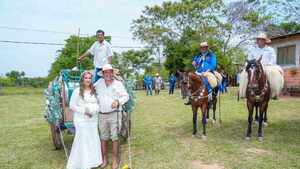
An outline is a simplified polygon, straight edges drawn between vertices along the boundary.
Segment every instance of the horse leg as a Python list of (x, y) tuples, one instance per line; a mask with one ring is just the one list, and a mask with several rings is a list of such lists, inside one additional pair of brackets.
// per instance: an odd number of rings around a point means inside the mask
[[(206, 110), (207, 112), (206, 118), (209, 119), (209, 113), (210, 105), (209, 105)], [(209, 104), (210, 104), (210, 103), (209, 102)]]
[(259, 112), (259, 120), (258, 135), (258, 140), (261, 141), (263, 140), (262, 126), (263, 120), (263, 116), (265, 109), (266, 105), (265, 107), (265, 103), (263, 103), (260, 105)]
[(193, 134), (194, 136), (197, 132), (197, 125), (198, 127), (197, 122), (197, 109), (195, 109), (197, 108), (193, 109)]
[(216, 115), (215, 114), (217, 106), (217, 97), (214, 97), (213, 100), (213, 122), (217, 121), (216, 120)]
[(264, 112), (263, 122), (264, 126), (268, 126), (267, 120), (268, 120), (267, 116), (267, 112), (268, 104), (266, 106), (266, 110)]
[(255, 105), (255, 120), (258, 124), (259, 121), (258, 112), (258, 106)]
[(263, 140), (263, 127), (264, 115), (264, 113), (266, 117), (268, 105), (268, 101), (266, 101), (264, 102), (260, 105), (260, 116), (259, 121), (258, 136), (258, 140), (261, 141)]
[(248, 114), (248, 127), (246, 135), (246, 140), (249, 140), (251, 136), (252, 130), (253, 113), (253, 105), (248, 101), (247, 100)]

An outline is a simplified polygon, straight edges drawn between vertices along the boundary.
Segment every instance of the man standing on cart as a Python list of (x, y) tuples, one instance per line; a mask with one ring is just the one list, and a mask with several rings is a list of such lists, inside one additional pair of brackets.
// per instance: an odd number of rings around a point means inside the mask
[(102, 73), (102, 69), (103, 65), (112, 63), (112, 58), (113, 54), (111, 44), (104, 39), (104, 36), (105, 34), (103, 30), (97, 30), (96, 35), (98, 40), (94, 42), (92, 46), (83, 54), (78, 58), (79, 63), (80, 62), (86, 57), (90, 54), (94, 56), (93, 62), (95, 69), (93, 83), (94, 83), (102, 77), (98, 74)]

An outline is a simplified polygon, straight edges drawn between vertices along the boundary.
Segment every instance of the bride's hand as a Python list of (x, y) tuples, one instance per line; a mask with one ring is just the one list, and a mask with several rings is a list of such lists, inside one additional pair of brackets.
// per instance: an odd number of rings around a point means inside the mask
[(85, 115), (87, 115), (90, 119), (92, 116), (92, 115), (87, 107), (86, 109), (85, 107)]

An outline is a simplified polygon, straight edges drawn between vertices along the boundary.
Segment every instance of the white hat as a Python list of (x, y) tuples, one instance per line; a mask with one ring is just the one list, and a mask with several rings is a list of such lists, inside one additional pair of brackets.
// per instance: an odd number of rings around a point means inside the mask
[(102, 71), (111, 70), (113, 70), (112, 65), (110, 64), (106, 64), (102, 67)]
[(200, 47), (208, 47), (208, 43), (206, 42), (201, 42), (200, 45)]
[(272, 41), (267, 37), (266, 33), (262, 32), (260, 32), (256, 38), (257, 39), (265, 39), (266, 41), (266, 43), (270, 43)]
[(159, 73), (156, 73), (156, 76), (159, 76)]

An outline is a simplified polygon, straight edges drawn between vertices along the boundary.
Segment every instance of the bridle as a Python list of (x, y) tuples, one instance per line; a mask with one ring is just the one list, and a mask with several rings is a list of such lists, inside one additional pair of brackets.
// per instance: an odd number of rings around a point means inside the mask
[[(205, 90), (204, 82), (203, 84), (202, 82), (202, 85), (195, 91), (191, 93), (191, 98), (196, 101), (200, 99), (207, 98), (208, 98), (208, 94), (206, 95), (204, 94)], [(188, 76), (187, 81), (189, 90), (191, 90), (191, 82), (192, 84), (190, 77), (191, 76)], [(203, 77), (201, 75), (200, 77), (202, 81), (203, 81)]]
[[(252, 63), (249, 65), (248, 65), (246, 69), (248, 74), (249, 80), (247, 87), (247, 89), (253, 97), (253, 95), (255, 96), (255, 100), (256, 102), (260, 102), (262, 96), (263, 97), (265, 95), (268, 89), (269, 85), (266, 77), (265, 80), (263, 90), (259, 91), (259, 81), (262, 77), (262, 75), (265, 75), (264, 70), (263, 71), (262, 67), (258, 67), (259, 65)], [(253, 74), (255, 74), (256, 72), (256, 76), (253, 78), (256, 78), (257, 83), (258, 84), (253, 86), (251, 83), (252, 82)], [(251, 72), (251, 74), (249, 74), (249, 69)], [(259, 71), (256, 70), (258, 69)]]

